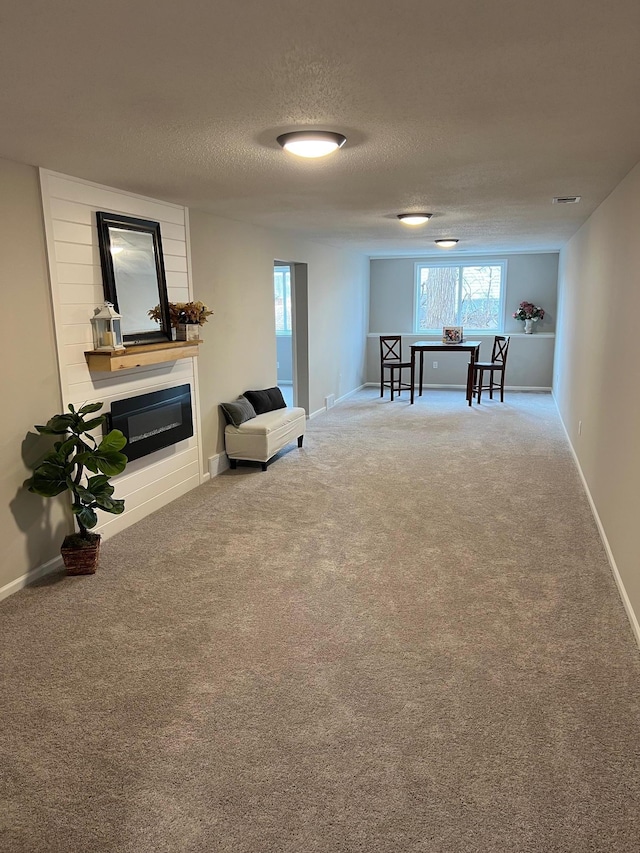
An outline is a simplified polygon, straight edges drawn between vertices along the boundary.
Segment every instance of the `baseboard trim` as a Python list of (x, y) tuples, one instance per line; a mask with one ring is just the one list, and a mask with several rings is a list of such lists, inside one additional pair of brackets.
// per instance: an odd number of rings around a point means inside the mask
[(638, 647), (640, 648), (640, 623), (631, 603), (619, 571), (604, 528), (574, 447), (561, 415), (555, 395), (552, 390), (552, 395), (556, 409), (583, 486), (585, 493), (610, 565), (611, 571), (613, 576)]
[[(505, 391), (524, 392), (538, 392), (551, 393), (553, 389), (549, 386), (517, 386), (505, 385)], [(442, 390), (461, 390), (466, 391), (466, 385), (444, 384), (423, 383), (423, 389)], [(379, 381), (377, 382), (368, 382), (361, 388), (368, 387), (375, 387), (379, 389), (380, 385)], [(418, 386), (414, 385), (415, 390), (418, 390)]]
[(42, 577), (53, 572), (63, 566), (62, 557), (58, 556), (31, 570), (22, 576), (17, 578), (0, 588), (0, 602), (8, 597)]
[[(434, 390), (447, 390), (466, 391), (466, 385), (446, 384), (435, 384), (423, 382), (423, 390), (429, 389)], [(380, 381), (376, 382), (367, 382), (365, 387), (374, 387), (380, 390)], [(419, 389), (417, 384), (413, 386), (416, 393)], [(385, 394), (388, 387), (389, 386), (385, 386)], [(403, 387), (403, 391), (410, 390)]]
[(208, 463), (209, 471), (209, 475), (207, 479), (211, 479), (217, 476), (227, 469), (229, 468), (229, 460), (226, 453), (219, 453), (209, 458)]
[(309, 420), (316, 418), (316, 417), (325, 413), (330, 409), (343, 402), (359, 391), (365, 388), (367, 384), (374, 384), (372, 383), (365, 383), (353, 389), (340, 397), (335, 399), (333, 406), (328, 406), (326, 405), (311, 413), (308, 417)]
[(343, 395), (335, 400), (335, 405), (343, 402), (361, 390), (364, 389), (367, 383), (357, 387)]

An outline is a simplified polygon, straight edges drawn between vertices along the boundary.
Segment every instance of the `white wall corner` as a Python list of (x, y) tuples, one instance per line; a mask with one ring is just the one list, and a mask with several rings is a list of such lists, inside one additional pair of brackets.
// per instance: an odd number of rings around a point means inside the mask
[(206, 478), (209, 479), (219, 475), (225, 470), (229, 468), (229, 461), (226, 453), (221, 453), (210, 457), (208, 461), (209, 469), (209, 476)]
[(629, 598), (619, 571), (602, 523), (578, 458), (563, 420), (555, 396), (552, 395), (565, 434), (594, 518), (602, 542), (609, 562), (612, 573), (638, 647), (640, 648), (640, 623)]

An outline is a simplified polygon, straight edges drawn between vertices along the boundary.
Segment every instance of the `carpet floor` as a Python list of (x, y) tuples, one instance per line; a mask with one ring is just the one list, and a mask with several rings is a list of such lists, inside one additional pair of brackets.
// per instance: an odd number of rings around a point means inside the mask
[(100, 568), (93, 577), (50, 576), (0, 603), (0, 850), (13, 853), (205, 853), (632, 853), (640, 848), (640, 658), (552, 399), (546, 394), (508, 393), (507, 400), (467, 408), (459, 392), (429, 391), (413, 406), (367, 389), (310, 422), (302, 451), (293, 445), (265, 472), (247, 466), (219, 476), (103, 544)]

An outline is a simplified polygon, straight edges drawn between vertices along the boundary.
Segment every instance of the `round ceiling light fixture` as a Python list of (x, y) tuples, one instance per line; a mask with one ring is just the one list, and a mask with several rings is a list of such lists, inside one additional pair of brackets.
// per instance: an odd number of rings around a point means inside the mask
[(437, 245), (441, 248), (452, 248), (456, 246), (459, 241), (456, 239), (447, 238), (435, 240), (436, 245)]
[(403, 224), (412, 225), (418, 225), (423, 224), (429, 220), (433, 215), (430, 213), (403, 213), (396, 216)]
[(295, 131), (283, 134), (277, 137), (277, 142), (286, 150), (298, 156), (309, 158), (316, 158), (325, 156), (337, 150), (346, 142), (346, 137), (340, 133), (327, 131)]

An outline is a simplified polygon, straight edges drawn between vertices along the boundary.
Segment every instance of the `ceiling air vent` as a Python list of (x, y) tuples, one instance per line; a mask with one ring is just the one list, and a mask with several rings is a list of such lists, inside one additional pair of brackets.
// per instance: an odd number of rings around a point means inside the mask
[(581, 196), (565, 196), (563, 197), (554, 197), (552, 203), (555, 204), (578, 204), (581, 200)]

